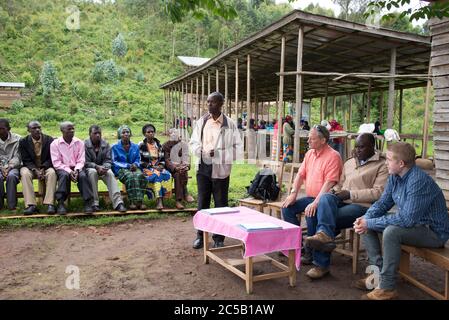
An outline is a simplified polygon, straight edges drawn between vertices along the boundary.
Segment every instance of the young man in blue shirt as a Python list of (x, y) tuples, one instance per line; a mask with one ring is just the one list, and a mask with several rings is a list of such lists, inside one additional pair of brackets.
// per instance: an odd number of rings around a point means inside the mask
[[(361, 298), (375, 300), (389, 300), (397, 297), (396, 284), (397, 272), (399, 267), (402, 244), (418, 247), (427, 247), (434, 248), (443, 247), (449, 237), (449, 217), (444, 196), (441, 190), (431, 177), (415, 165), (415, 150), (409, 143), (399, 142), (389, 146), (386, 156), (389, 176), (385, 190), (380, 199), (369, 208), (365, 215), (357, 219), (353, 225), (356, 232), (363, 235), (362, 239), (368, 255), (370, 264), (378, 266), (380, 271), (379, 286)], [(356, 286), (360, 288), (366, 288), (366, 279), (362, 279), (357, 282)], [(398, 210), (394, 213), (388, 212), (395, 204)], [(378, 236), (378, 232), (383, 234), (382, 243)]]

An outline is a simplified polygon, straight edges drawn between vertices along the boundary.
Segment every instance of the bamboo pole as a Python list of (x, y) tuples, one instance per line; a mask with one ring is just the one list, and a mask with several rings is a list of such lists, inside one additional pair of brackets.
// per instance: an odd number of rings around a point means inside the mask
[[(388, 104), (387, 126), (387, 128), (392, 128), (393, 126), (394, 109), (395, 91), (395, 83), (394, 78), (390, 78), (389, 83)], [(390, 75), (395, 75), (396, 71), (396, 48), (392, 48), (391, 51), (390, 73)]]
[[(296, 74), (296, 106), (295, 123), (296, 127), (294, 135), (294, 152), (293, 163), (300, 163), (300, 132), (299, 127), (302, 113), (303, 87), (303, 76), (300, 74)], [(298, 32), (298, 37), (297, 60), (297, 71), (300, 72), (302, 71), (303, 55), (303, 51), (304, 33), (303, 28), (304, 27), (300, 26)]]
[[(282, 132), (282, 128), (283, 124), (282, 123), (283, 104), (284, 84), (284, 77), (282, 74), (279, 78), (279, 93), (278, 116), (278, 123), (277, 144), (276, 157), (276, 161), (279, 161), (280, 157), (281, 139)], [(280, 73), (284, 72), (285, 64), (285, 44), (286, 40), (285, 36), (283, 36), (281, 42), (281, 50), (280, 69)]]

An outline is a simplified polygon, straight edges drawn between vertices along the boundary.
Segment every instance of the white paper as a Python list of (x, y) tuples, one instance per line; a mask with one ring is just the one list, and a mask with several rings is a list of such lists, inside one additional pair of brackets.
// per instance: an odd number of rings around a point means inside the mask
[(202, 209), (201, 211), (210, 215), (220, 214), (235, 213), (239, 212), (239, 210), (238, 208), (222, 207), (218, 207), (216, 208), (206, 209)]

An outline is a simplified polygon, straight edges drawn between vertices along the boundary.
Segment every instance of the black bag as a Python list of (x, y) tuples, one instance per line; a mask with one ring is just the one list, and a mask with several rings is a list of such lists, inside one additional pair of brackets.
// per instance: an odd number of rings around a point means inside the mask
[(253, 181), (251, 181), (251, 185), (247, 187), (248, 194), (256, 199), (267, 201), (275, 201), (279, 195), (280, 189), (277, 183), (275, 174), (270, 168), (265, 168), (258, 172), (255, 177)]

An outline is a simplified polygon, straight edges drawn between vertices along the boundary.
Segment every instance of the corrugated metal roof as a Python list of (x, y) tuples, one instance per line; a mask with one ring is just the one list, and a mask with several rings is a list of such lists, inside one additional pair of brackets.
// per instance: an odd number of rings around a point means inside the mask
[(0, 87), (8, 87), (23, 88), (25, 87), (25, 83), (21, 83), (5, 82), (0, 82)]
[(188, 66), (191, 66), (196, 67), (201, 65), (209, 61), (211, 59), (209, 58), (194, 57), (184, 56), (178, 56), (178, 57), (182, 62)]

